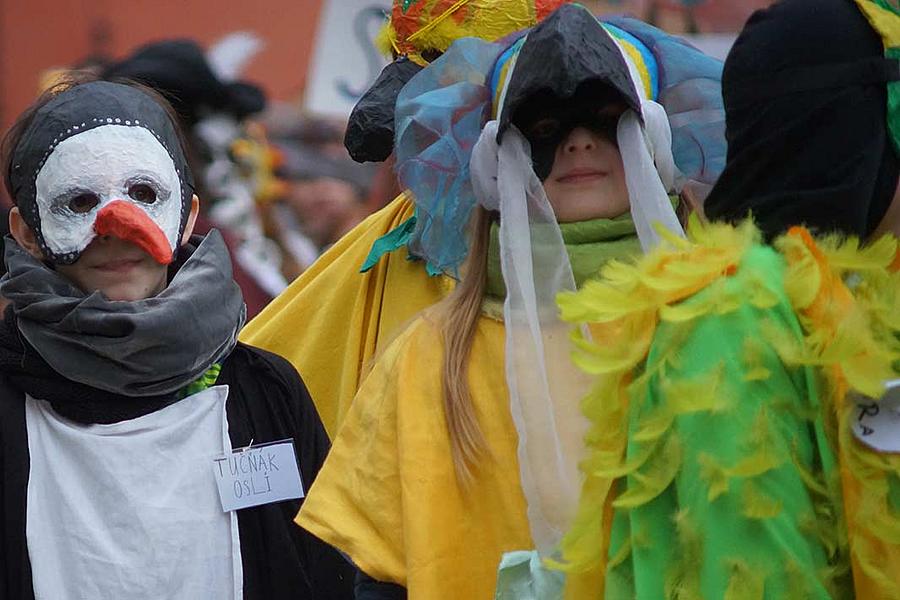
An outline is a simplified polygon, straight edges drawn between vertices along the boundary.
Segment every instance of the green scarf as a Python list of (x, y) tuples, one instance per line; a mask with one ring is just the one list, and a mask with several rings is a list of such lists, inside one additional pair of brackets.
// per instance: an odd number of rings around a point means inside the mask
[[(597, 219), (579, 222), (559, 224), (572, 268), (576, 285), (579, 289), (586, 280), (599, 276), (600, 269), (608, 262), (617, 259), (625, 259), (641, 254), (641, 248), (630, 213), (625, 213), (613, 219)], [(501, 269), (499, 234), (499, 223), (495, 222), (491, 227), (487, 263), (487, 278), (485, 296), (490, 299), (503, 301), (506, 291)]]

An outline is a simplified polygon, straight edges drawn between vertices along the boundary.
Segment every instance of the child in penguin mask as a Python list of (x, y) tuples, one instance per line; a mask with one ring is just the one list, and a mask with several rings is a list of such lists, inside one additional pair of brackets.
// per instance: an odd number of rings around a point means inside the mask
[[(684, 84), (683, 95), (717, 86), (718, 64), (679, 42), (660, 53), (692, 57), (685, 80), (665, 80), (650, 47), (669, 36), (632, 19), (622, 25), (647, 35), (646, 45), (619, 26), (602, 23), (583, 7), (566, 4), (523, 35), (498, 45), (464, 38), (409, 81), (397, 97), (395, 153), (399, 178), (414, 194), (418, 217), (408, 247), (434, 271), (460, 278), (448, 299), (418, 316), (381, 354), (357, 393), (330, 454), (297, 519), (301, 525), (347, 554), (367, 577), (360, 584), (374, 598), (530, 598), (587, 597), (603, 583), (601, 571), (584, 571), (568, 577), (545, 566), (553, 558), (577, 506), (585, 422), (578, 409), (588, 380), (570, 361), (569, 327), (557, 318), (556, 294), (586, 284), (605, 264), (629, 260), (660, 241), (657, 223), (677, 234), (680, 229), (668, 192), (678, 191), (672, 130), (665, 109), (654, 101), (666, 86)], [(686, 179), (715, 173), (716, 166), (679, 153), (678, 173)], [(704, 141), (702, 157), (724, 156), (722, 127), (715, 136), (692, 136)], [(696, 104), (721, 119), (721, 100)]]
[(231, 274), (231, 262), (219, 233), (190, 237), (199, 204), (170, 107), (157, 94), (133, 84), (87, 81), (64, 83), (41, 97), (12, 127), (3, 143), (5, 184), (16, 205), (11, 211), (5, 258), (9, 273), (0, 281), (0, 292), (11, 303), (0, 326), (0, 429), (3, 542), (0, 551), (0, 589), (15, 598), (346, 598), (353, 569), (334, 551), (289, 522), (301, 503), (298, 497), (227, 511), (217, 491), (213, 460), (252, 444), (291, 440), (297, 464), (281, 463), (309, 486), (328, 450), (328, 440), (300, 377), (283, 359), (235, 341), (245, 317), (244, 302)]

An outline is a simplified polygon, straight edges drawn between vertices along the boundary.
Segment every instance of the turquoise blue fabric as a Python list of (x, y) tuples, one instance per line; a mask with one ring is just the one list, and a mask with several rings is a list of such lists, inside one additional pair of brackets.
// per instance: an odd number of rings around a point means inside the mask
[(377, 264), (381, 257), (407, 245), (410, 237), (415, 227), (417, 218), (415, 213), (411, 217), (392, 230), (375, 241), (369, 253), (360, 270), (361, 273), (365, 273)]
[(400, 92), (396, 105), (395, 152), (398, 178), (405, 187), (413, 192), (417, 208), (416, 222), (408, 241), (409, 253), (425, 260), (430, 271), (444, 272), (455, 277), (468, 251), (467, 225), (476, 201), (469, 174), (469, 161), (472, 149), (490, 115), (491, 102), (487, 81), (488, 75), (503, 46), (472, 38), (464, 38), (457, 41), (439, 58), (412, 78)]

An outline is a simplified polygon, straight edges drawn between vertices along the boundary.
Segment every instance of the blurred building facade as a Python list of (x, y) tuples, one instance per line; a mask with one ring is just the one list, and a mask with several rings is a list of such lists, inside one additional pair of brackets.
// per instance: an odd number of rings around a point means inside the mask
[[(254, 60), (245, 76), (260, 83), (272, 99), (295, 100), (301, 97), (307, 80), (308, 67), (316, 42), (316, 31), (324, 1), (341, 4), (341, 0), (270, 0), (259, 2), (235, 0), (0, 0), (0, 128), (5, 129), (19, 112), (32, 100), (40, 84), (41, 74), (54, 67), (70, 66), (88, 58), (118, 58), (142, 43), (161, 38), (190, 37), (206, 45), (235, 30), (250, 30), (265, 40), (266, 46)], [(769, 4), (772, 0), (583, 0), (584, 4), (598, 13), (628, 13), (652, 22), (673, 33), (701, 34), (736, 32), (752, 11)], [(371, 0), (373, 9), (389, 4), (389, 0)]]
[[(244, 77), (260, 83), (271, 98), (292, 101), (301, 99), (307, 80), (310, 60), (314, 53), (317, 29), (324, 2), (333, 2), (340, 6), (342, 0), (268, 0), (261, 2), (233, 0), (0, 0), (0, 129), (5, 129), (33, 98), (40, 86), (42, 74), (55, 67), (67, 67), (88, 59), (119, 58), (143, 43), (162, 38), (191, 37), (205, 46), (236, 30), (251, 31), (265, 40), (265, 48), (253, 61)], [(673, 33), (703, 34), (736, 32), (753, 10), (768, 5), (772, 0), (581, 0), (597, 13), (628, 13), (652, 22)], [(389, 5), (390, 0), (371, 0), (373, 10)]]
[(315, 40), (316, 27), (320, 11), (320, 0), (266, 0), (262, 2), (213, 0), (0, 0), (0, 129), (5, 130), (13, 120), (34, 98), (39, 88), (42, 74), (53, 67), (67, 67), (89, 58), (120, 58), (142, 43), (163, 38), (190, 37), (206, 46), (234, 30), (250, 30), (265, 40), (265, 46), (249, 67), (246, 78), (260, 83), (268, 94), (275, 98), (296, 99), (304, 89), (307, 67)]

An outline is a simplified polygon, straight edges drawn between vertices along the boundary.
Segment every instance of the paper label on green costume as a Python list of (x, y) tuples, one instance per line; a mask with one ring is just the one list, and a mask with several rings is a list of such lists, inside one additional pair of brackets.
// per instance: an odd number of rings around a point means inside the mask
[(852, 425), (854, 434), (861, 442), (874, 449), (881, 452), (900, 453), (900, 380), (894, 380), (886, 383), (886, 393), (879, 401), (868, 398), (858, 398), (855, 402), (855, 411)]

